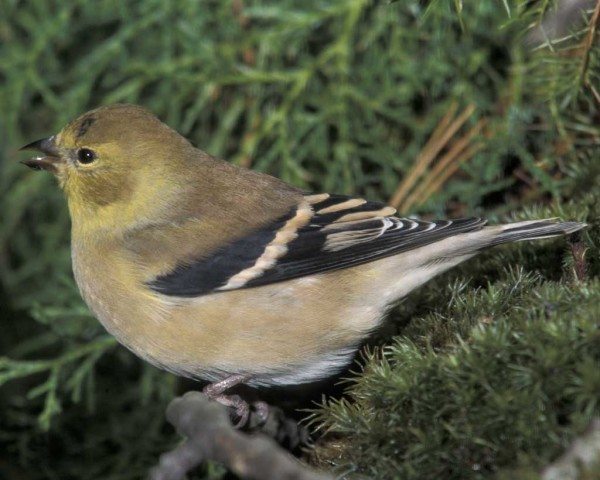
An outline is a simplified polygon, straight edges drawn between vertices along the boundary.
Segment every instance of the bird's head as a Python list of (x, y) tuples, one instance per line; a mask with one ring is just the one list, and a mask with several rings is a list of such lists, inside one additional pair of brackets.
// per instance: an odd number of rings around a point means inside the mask
[(43, 154), (22, 162), (33, 169), (50, 171), (56, 176), (67, 197), (73, 221), (100, 221), (110, 224), (127, 222), (161, 207), (161, 199), (168, 199), (171, 194), (176, 194), (186, 170), (185, 163), (191, 156), (192, 145), (185, 139), (146, 110), (138, 106), (119, 104), (99, 108), (84, 114), (67, 125), (58, 134), (27, 144), (21, 150), (37, 150)]

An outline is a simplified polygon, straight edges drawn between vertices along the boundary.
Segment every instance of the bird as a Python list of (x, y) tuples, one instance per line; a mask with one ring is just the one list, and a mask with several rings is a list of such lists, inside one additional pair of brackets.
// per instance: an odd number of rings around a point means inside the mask
[(208, 155), (141, 106), (116, 103), (91, 110), (66, 125), (59, 133), (26, 145), (21, 150), (37, 150), (43, 154), (23, 161), (30, 168), (53, 172), (65, 194), (71, 221), (72, 268), (81, 296), (105, 329), (127, 348), (151, 364), (181, 376), (210, 382), (204, 391), (208, 396), (233, 407), (244, 417), (248, 407), (225, 393), (240, 382), (253, 387), (300, 385), (332, 377), (346, 367), (359, 347), (381, 324), (389, 309), (405, 296), (435, 276), (495, 245), (571, 234), (587, 226), (581, 222), (544, 219), (488, 226), (482, 217), (429, 221), (398, 217), (390, 205), (353, 196), (306, 192), (270, 175), (246, 169)]

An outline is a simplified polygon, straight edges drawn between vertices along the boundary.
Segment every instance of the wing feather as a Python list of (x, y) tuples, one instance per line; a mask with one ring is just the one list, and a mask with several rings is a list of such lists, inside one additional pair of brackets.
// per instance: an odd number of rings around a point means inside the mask
[(429, 222), (392, 216), (396, 210), (384, 204), (341, 195), (318, 194), (306, 196), (298, 207), (288, 215), (221, 248), (210, 256), (188, 264), (178, 266), (174, 271), (153, 280), (149, 285), (154, 290), (167, 295), (189, 297), (199, 296), (220, 291), (260, 286), (296, 278), (354, 266), (423, 246), (457, 234), (480, 229), (486, 222), (479, 218), (444, 220)]

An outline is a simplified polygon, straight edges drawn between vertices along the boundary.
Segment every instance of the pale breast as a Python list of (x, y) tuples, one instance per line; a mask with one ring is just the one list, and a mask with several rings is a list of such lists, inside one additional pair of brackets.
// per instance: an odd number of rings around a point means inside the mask
[(122, 344), (144, 359), (160, 367), (182, 375), (214, 380), (230, 374), (243, 372), (255, 375), (257, 384), (297, 383), (327, 376), (346, 365), (355, 348), (383, 314), (383, 309), (356, 302), (357, 296), (352, 294), (353, 276), (349, 270), (345, 279), (339, 276), (334, 280), (327, 274), (244, 290), (218, 293), (194, 299), (165, 297), (150, 290), (135, 274), (135, 265), (124, 260), (113, 252), (92, 251), (75, 247), (72, 252), (74, 275), (84, 300), (103, 326)]

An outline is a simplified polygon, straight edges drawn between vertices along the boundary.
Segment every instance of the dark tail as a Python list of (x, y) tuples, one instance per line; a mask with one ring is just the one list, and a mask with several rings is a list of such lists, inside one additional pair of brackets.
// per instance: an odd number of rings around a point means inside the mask
[(547, 238), (568, 235), (578, 231), (586, 227), (585, 223), (570, 221), (564, 222), (554, 218), (549, 219), (537, 220), (519, 222), (487, 228), (496, 229), (491, 245), (498, 245), (504, 243)]

